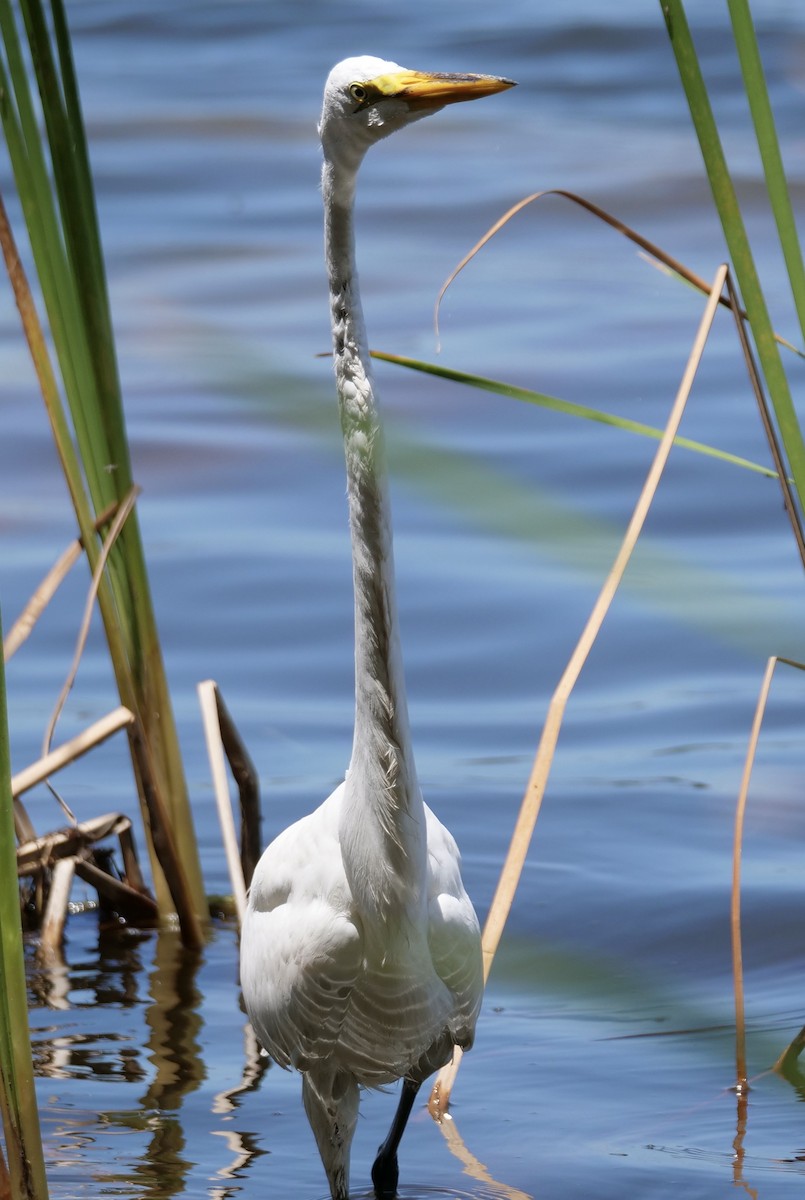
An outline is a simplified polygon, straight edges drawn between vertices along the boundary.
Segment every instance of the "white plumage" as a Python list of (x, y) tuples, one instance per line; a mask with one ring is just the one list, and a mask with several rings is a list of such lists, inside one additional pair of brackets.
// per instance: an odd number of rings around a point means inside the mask
[(352, 757), (346, 779), (319, 808), (281, 833), (265, 851), (253, 875), (241, 941), (241, 984), (246, 1007), (258, 1038), (279, 1066), (302, 1071), (304, 1103), (335, 1200), (348, 1197), (349, 1153), (358, 1113), (359, 1089), (404, 1080), (399, 1109), (371, 1170), (376, 1195), (384, 1200), (396, 1194), (398, 1145), (420, 1083), (450, 1059), (454, 1046), (471, 1047), (483, 988), (479, 926), (460, 876), (460, 857), (453, 837), (422, 801), (412, 753), (396, 615), (391, 525), (380, 422), (372, 382), (355, 266), (352, 212), (357, 169), (370, 144), (446, 104), (500, 91), (511, 83), (488, 76), (427, 75), (372, 57), (340, 62), (327, 78), (320, 129), (324, 157), (325, 248), (330, 291), (336, 381), (345, 448), (355, 596), (356, 710)]

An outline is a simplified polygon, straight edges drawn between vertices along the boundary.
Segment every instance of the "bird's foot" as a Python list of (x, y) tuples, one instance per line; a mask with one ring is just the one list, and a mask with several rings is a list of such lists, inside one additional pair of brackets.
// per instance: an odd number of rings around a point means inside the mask
[(385, 1147), (381, 1146), (371, 1170), (371, 1176), (375, 1194), (377, 1200), (392, 1200), (396, 1197), (399, 1172), (397, 1157), (396, 1153), (389, 1157), (383, 1153)]

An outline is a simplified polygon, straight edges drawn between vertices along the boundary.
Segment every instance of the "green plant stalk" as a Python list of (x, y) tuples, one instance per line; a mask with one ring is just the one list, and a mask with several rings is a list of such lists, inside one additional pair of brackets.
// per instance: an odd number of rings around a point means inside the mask
[(16, 862), (15, 839), (4, 669), (0, 658), (0, 1098), (12, 1195), (20, 1200), (47, 1200), (48, 1192), (36, 1098), (30, 1041)]
[[(375, 350), (370, 352), (373, 358), (506, 397), (568, 415), (585, 419), (620, 429), (624, 431), (658, 440), (664, 435), (661, 429), (598, 409), (568, 401), (554, 396), (509, 384), (501, 381), (460, 371), (417, 359)], [(777, 472), (770, 468), (706, 444), (682, 437), (676, 437), (675, 445), (772, 478), (777, 478)]]
[[(13, 91), (3, 78), (3, 89), (16, 100), (17, 114), (8, 103), (3, 120), (31, 243), (78, 442), (81, 459), (96, 512), (121, 499), (131, 485), (128, 455), (119, 460), (109, 443), (96, 363), (106, 356), (102, 347), (93, 345), (93, 327), (87, 316), (91, 297), (97, 293), (97, 284), (88, 276), (93, 238), (83, 235), (82, 224), (94, 224), (94, 210), (88, 206), (74, 166), (73, 144), (63, 111), (47, 29), (37, 0), (29, 0), (23, 7), (49, 137), (59, 208), (54, 199), (15, 20), (8, 0), (2, 0), (0, 20)], [(110, 574), (121, 621), (130, 626), (133, 603), (119, 546), (110, 559)], [(132, 642), (132, 629), (124, 628), (127, 646)]]
[[(90, 502), (86, 493), (84, 477), (69, 430), (61, 398), (35, 307), (8, 221), (4, 205), (0, 196), (0, 244), (50, 423), (54, 441), (74, 507), (80, 532), (91, 570), (95, 571), (100, 553)], [(137, 702), (122, 633), (117, 618), (117, 610), (108, 577), (104, 575), (99, 584), (99, 603), (111, 658), (121, 700), (133, 712), (137, 712)], [(168, 911), (172, 903), (170, 890), (149, 838), (152, 872), (160, 911)], [(134, 765), (140, 796), (143, 792), (135, 759)]]
[[(22, 7), (46, 120), (58, 206), (54, 199), (10, 0), (1, 0), (0, 25), (8, 69), (0, 62), (0, 86), (4, 94), (3, 123), (55, 346), (74, 423), (81, 461), (96, 514), (123, 497), (131, 487), (131, 472), (91, 178), (67, 28), (60, 0), (53, 0), (52, 19), (58, 50), (58, 70), (40, 0), (23, 0)], [(122, 701), (137, 711), (149, 745), (154, 774), (170, 813), (198, 917), (206, 917), (203, 883), (178, 740), (157, 633), (137, 519), (131, 518), (109, 558), (109, 583), (99, 596)], [(86, 506), (75, 505), (91, 566), (97, 559), (98, 547)], [(69, 484), (74, 500), (83, 489), (75, 475)], [(118, 625), (123, 653), (113, 650)], [(126, 688), (122, 677), (127, 671), (133, 687)], [(70, 455), (62, 440), (62, 461)], [(64, 425), (51, 411), (51, 423)]]
[(682, 0), (659, 0), (700, 145), (712, 193), (720, 219), (765, 381), (768, 389), (800, 507), (805, 509), (805, 445), (754, 261), (733, 183), (731, 179), (685, 13)]
[(787, 270), (802, 335), (805, 340), (805, 267), (774, 119), (748, 0), (728, 0), (734, 36), (766, 181), (767, 189)]

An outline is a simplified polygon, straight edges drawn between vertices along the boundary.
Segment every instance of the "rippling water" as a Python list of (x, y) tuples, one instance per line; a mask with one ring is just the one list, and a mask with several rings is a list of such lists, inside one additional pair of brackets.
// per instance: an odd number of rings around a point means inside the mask
[[(351, 746), (352, 618), (343, 474), (328, 349), (315, 127), (324, 75), (346, 53), (372, 52), (426, 68), (489, 71), (518, 79), (516, 91), (441, 114), (372, 151), (359, 187), (359, 255), (372, 345), (433, 358), (432, 306), (442, 279), (506, 206), (539, 188), (581, 191), (709, 278), (725, 255), (658, 6), (626, 0), (613, 13), (585, 0), (556, 5), (365, 4), (74, 0), (69, 6), (90, 137), (152, 582), (183, 739), (209, 892), (228, 890), (193, 689), (200, 678), (217, 678), (262, 774), (267, 836), (319, 801), (341, 776)], [(801, 1190), (803, 1087), (766, 1071), (803, 1023), (802, 854), (802, 689), (799, 679), (779, 676), (755, 777), (747, 833), (744, 904), (751, 1091), (746, 1113), (731, 1092), (734, 1053), (728, 915), (733, 810), (756, 693), (768, 654), (804, 657), (801, 571), (771, 481), (675, 451), (639, 551), (570, 704), (537, 834), (489, 988), (476, 1048), (461, 1069), (449, 1142), (420, 1112), (403, 1143), (402, 1197), (716, 1197), (741, 1186), (764, 1198)], [(489, 905), (549, 698), (610, 564), (654, 449), (648, 441), (380, 365), (391, 465), (403, 639), (419, 770), (430, 801), (461, 842), (468, 886), (482, 915)], [(298, 1080), (251, 1059), (238, 1004), (235, 933), (222, 924), (198, 961), (167, 936), (99, 934), (95, 916), (72, 918), (64, 970), (31, 968), (32, 1020), (54, 1197), (323, 1197), (325, 1185), (300, 1106)], [(554, 197), (521, 214), (452, 288), (442, 309), (442, 362), (662, 425), (703, 306), (696, 294), (660, 275), (614, 234)], [(0, 596), (7, 625), (73, 530), (10, 299), (0, 308), (6, 436), (0, 442)], [(796, 337), (760, 184), (722, 5), (703, 0), (689, 8), (779, 328)], [(15, 766), (31, 760), (70, 657), (86, 580), (76, 576), (8, 672)], [(682, 433), (765, 463), (767, 453), (728, 319), (721, 317), (701, 371)], [(756, 15), (796, 201), (801, 207), (805, 42), (802, 5), (764, 0)], [(112, 743), (62, 776), (64, 794), (82, 816), (135, 806), (123, 748)], [(109, 671), (96, 636), (61, 728), (64, 737), (113, 705)], [(358, 1196), (394, 1101), (367, 1096), (352, 1166)], [(45, 792), (29, 805), (38, 829), (60, 823)]]

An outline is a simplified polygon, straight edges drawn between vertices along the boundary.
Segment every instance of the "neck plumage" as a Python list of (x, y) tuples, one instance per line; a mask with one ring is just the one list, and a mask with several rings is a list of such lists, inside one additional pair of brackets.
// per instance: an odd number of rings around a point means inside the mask
[[(332, 163), (325, 161), (323, 176), (326, 259), (329, 279), (336, 381), (345, 451), (355, 599), (355, 732), (346, 792), (350, 818), (342, 821), (342, 846), (353, 859), (350, 884), (366, 891), (365, 901), (380, 909), (402, 888), (407, 891), (424, 869), (424, 817), (412, 752), (396, 608), (391, 523), (382, 428), (374, 393), (354, 253), (353, 210), (354, 172), (340, 174)], [(349, 825), (357, 832), (353, 839), (347, 830)]]

